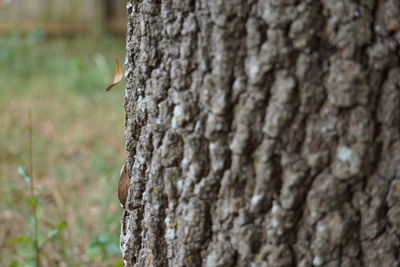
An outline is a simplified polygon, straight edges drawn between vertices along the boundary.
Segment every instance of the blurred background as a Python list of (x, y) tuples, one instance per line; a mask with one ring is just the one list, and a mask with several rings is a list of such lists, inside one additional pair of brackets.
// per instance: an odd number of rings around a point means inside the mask
[(126, 22), (125, 13), (125, 1), (105, 0), (0, 0), (0, 266), (36, 266), (40, 260), (40, 266), (122, 266), (119, 249), (119, 236), (121, 209), (116, 194), (116, 186), (120, 169), (124, 159), (124, 125), (123, 98), (125, 85), (121, 82), (110, 92), (105, 93), (104, 88), (112, 82), (115, 69), (114, 58), (124, 63)]

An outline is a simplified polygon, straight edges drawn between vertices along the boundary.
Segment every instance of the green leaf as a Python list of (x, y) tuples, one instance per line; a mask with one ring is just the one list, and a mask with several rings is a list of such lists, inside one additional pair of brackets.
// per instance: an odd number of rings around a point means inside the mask
[(39, 202), (39, 201), (38, 197), (34, 196), (30, 196), (29, 199), (29, 205), (34, 208), (38, 206)]
[(9, 266), (10, 267), (18, 267), (19, 266), (19, 262), (18, 261), (14, 261), (10, 263)]
[(122, 259), (119, 259), (116, 263), (111, 266), (113, 267), (123, 267), (123, 263)]
[(31, 182), (31, 178), (27, 171), (26, 171), (25, 167), (24, 167), (20, 165), (19, 167), (18, 165), (18, 172), (23, 178), (25, 182), (29, 184)]
[(57, 226), (56, 228), (49, 231), (47, 235), (47, 238), (50, 239), (56, 236), (57, 235), (66, 228), (68, 224), (67, 223), (66, 221), (61, 221)]
[(47, 238), (50, 239), (54, 237), (58, 234), (59, 234), (59, 231), (57, 229), (53, 229), (49, 231), (47, 235)]
[(63, 221), (62, 221), (58, 224), (57, 229), (59, 231), (61, 231), (67, 228), (68, 224), (64, 219)]
[(25, 243), (32, 242), (32, 239), (30, 237), (24, 236), (19, 236), (21, 237), (17, 237), (9, 240), (11, 241), (10, 242), (14, 244), (17, 243)]

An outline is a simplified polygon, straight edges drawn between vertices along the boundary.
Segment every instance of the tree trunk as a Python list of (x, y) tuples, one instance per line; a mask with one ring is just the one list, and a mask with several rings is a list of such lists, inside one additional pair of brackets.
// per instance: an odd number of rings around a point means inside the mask
[(141, 0), (128, 5), (128, 27), (126, 73), (127, 83), (125, 108), (127, 113), (126, 130), (127, 169), (129, 177), (129, 194), (122, 220), (121, 245), (125, 266), (352, 266), (400, 266), (400, 67), (400, 2), (396, 0), (301, 0), (188, 0)]

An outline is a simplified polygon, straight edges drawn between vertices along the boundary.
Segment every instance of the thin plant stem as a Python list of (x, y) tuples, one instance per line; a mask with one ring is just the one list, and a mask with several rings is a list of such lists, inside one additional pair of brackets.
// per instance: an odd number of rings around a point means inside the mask
[(33, 169), (33, 130), (32, 115), (32, 111), (30, 108), (28, 116), (29, 121), (28, 128), (28, 165), (30, 177), (31, 177), (30, 182), (30, 192), (31, 198), (34, 202), (32, 205), (32, 209), (34, 221), (34, 229), (33, 248), (35, 255), (35, 266), (38, 267), (40, 266), (40, 252), (38, 236), (38, 220), (37, 205), (35, 197), (35, 189)]

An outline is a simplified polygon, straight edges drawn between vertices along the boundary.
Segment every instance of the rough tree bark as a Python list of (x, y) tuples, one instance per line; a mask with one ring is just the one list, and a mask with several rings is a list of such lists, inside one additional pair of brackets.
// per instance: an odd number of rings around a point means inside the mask
[(126, 140), (127, 162), (130, 184), (127, 206), (122, 219), (121, 246), (125, 266), (400, 266), (400, 67), (400, 1), (396, 0), (188, 0), (140, 0), (128, 5), (128, 28), (126, 69), (127, 85), (125, 101), (127, 116)]

